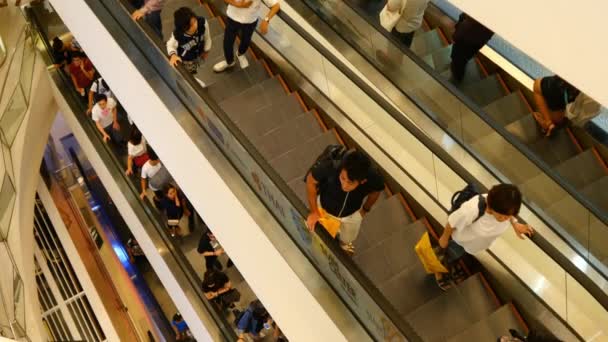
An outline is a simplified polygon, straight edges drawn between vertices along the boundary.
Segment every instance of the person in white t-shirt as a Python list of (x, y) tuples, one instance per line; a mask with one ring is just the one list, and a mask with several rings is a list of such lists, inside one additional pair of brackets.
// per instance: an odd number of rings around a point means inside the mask
[(89, 90), (88, 99), (88, 107), (87, 114), (91, 114), (94, 101), (96, 94), (104, 94), (108, 98), (114, 98), (113, 94), (109, 87), (103, 78), (99, 77), (98, 79), (93, 82)]
[(120, 127), (117, 115), (116, 102), (113, 98), (109, 98), (103, 94), (97, 94), (95, 97), (95, 104), (92, 109), (92, 118), (103, 137), (104, 142), (111, 140), (119, 144), (122, 140), (120, 133)]
[[(225, 60), (218, 63), (213, 67), (215, 72), (221, 72), (234, 66), (236, 62), (234, 56), (234, 44), (238, 33), (240, 32), (240, 42), (237, 57), (241, 68), (245, 68), (249, 65), (245, 54), (250, 45), (252, 36), (255, 30), (258, 20), (258, 14), (262, 5), (262, 0), (223, 0), (228, 4), (226, 27), (223, 41), (223, 45)], [(279, 0), (263, 0), (270, 10), (266, 15), (260, 25), (260, 33), (265, 35), (268, 31), (268, 26), (271, 19), (280, 9)]]
[[(518, 214), (521, 206), (522, 198), (521, 192), (515, 185), (507, 184), (500, 184), (494, 186), (487, 194), (477, 195), (465, 202), (456, 210), (449, 215), (447, 224), (442, 235), (439, 240), (439, 244), (442, 248), (447, 249), (447, 261), (448, 265), (454, 264), (467, 253), (475, 254), (488, 249), (499, 236), (511, 227), (520, 239), (524, 239), (524, 235), (532, 236), (533, 230), (529, 225), (520, 223), (515, 218)], [(441, 274), (435, 274), (440, 287), (444, 288), (450, 285), (444, 283), (445, 279)]]
[(128, 155), (126, 175), (129, 176), (133, 174), (133, 168), (138, 169), (142, 168), (149, 159), (147, 151), (147, 147), (146, 140), (136, 126), (132, 126), (131, 131), (127, 145), (127, 151)]

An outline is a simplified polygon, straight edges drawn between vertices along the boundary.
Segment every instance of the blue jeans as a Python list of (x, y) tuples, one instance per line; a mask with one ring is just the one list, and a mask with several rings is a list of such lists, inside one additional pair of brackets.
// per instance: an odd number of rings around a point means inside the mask
[(464, 248), (453, 240), (450, 240), (446, 249), (447, 264), (450, 265), (458, 261), (467, 254)]
[(113, 125), (108, 125), (110, 126), (104, 127), (104, 131), (110, 136), (112, 142), (113, 142), (120, 145), (121, 143), (122, 145), (123, 141), (121, 133), (119, 130), (115, 130), (113, 129)]
[(159, 38), (163, 39), (162, 33), (162, 29), (161, 10), (152, 12), (146, 14), (144, 19), (153, 29), (159, 37)]

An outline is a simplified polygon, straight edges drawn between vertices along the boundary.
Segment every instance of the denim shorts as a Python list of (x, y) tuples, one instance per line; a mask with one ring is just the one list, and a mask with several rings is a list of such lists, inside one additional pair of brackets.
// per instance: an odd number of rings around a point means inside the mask
[(447, 259), (446, 259), (448, 264), (451, 264), (456, 262), (466, 255), (466, 252), (464, 248), (453, 240), (450, 240), (447, 247), (446, 252)]

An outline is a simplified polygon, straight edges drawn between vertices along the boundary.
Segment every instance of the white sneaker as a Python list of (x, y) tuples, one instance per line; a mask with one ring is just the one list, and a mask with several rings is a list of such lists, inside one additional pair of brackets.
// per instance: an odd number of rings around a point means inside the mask
[(225, 70), (234, 66), (236, 62), (229, 64), (224, 60), (220, 62), (219, 62), (213, 66), (213, 70), (218, 73), (225, 71)]
[(241, 55), (236, 54), (241, 68), (244, 69), (248, 67), (249, 65), (248, 60), (245, 54)]

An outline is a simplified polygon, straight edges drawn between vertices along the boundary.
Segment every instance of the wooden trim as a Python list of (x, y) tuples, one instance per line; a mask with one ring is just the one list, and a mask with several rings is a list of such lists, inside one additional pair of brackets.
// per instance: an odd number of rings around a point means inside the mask
[(225, 29), (226, 25), (225, 21), (224, 20), (221, 16), (218, 16), (217, 18), (220, 24), (221, 27)]
[(526, 336), (529, 332), (529, 328), (525, 321), (519, 312), (519, 311), (512, 302), (510, 302), (506, 305), (508, 305), (516, 318), (524, 328), (525, 329), (524, 334), (526, 334)]
[(602, 166), (606, 172), (607, 174), (608, 172), (608, 165), (604, 159), (601, 156), (599, 152), (596, 148), (595, 145), (593, 148), (592, 146), (592, 151), (595, 156), (598, 160), (598, 161)]
[[(259, 60), (260, 58), (259, 59), (255, 52), (250, 46), (248, 50), (248, 51), (252, 56), (254, 59), (255, 60)], [(239, 40), (240, 42), (240, 39)]]
[(296, 97), (296, 98), (302, 107), (305, 112), (309, 110), (307, 106), (304, 102), (303, 99), (300, 94), (296, 91), (292, 92)]
[(439, 236), (435, 230), (430, 224), (430, 223), (426, 217), (423, 217), (422, 219), (423, 223), (427, 228), (427, 230), (433, 237), (437, 242), (439, 240)]
[(261, 62), (263, 66), (266, 70), (267, 72), (271, 77), (274, 76), (274, 75), (271, 70), (269, 65), (268, 64), (265, 59), (261, 59)]
[(497, 308), (501, 306), (501, 303), (496, 294), (492, 288), (489, 284), (485, 277), (482, 273), (479, 273), (479, 277), (480, 276), (483, 283), (489, 293), (494, 300), (497, 306)]
[(580, 143), (576, 138), (570, 128), (571, 127), (566, 127), (566, 131), (568, 135), (579, 152), (579, 153), (584, 151)]
[[(325, 123), (320, 116), (318, 112), (314, 107), (311, 111), (319, 123), (319, 124), (323, 130), (323, 131), (327, 131), (328, 129), (327, 125)], [(342, 145), (345, 145), (341, 138), (340, 141)]]
[(506, 92), (506, 94), (510, 94), (511, 92), (509, 88), (508, 88), (501, 75), (499, 74), (501, 73), (495, 73), (496, 76), (499, 82), (502, 86), (503, 88)]
[(401, 192), (400, 191), (397, 195), (404, 206), (404, 207), (410, 216), (410, 217), (412, 220), (412, 222), (416, 221), (417, 219), (416, 215), (414, 213), (411, 209), (405, 198)]
[(335, 128), (332, 128), (331, 131), (333, 131), (333, 132), (336, 137), (336, 138), (341, 145), (346, 146), (344, 143), (343, 139), (342, 138)]
[(392, 197), (393, 193), (389, 187), (387, 187), (389, 186), (385, 184), (385, 188), (384, 190), (389, 198), (391, 195)]
[(474, 59), (477, 63), (478, 65), (485, 77), (488, 77), (489, 75), (488, 71), (487, 70), (484, 65), (483, 65), (478, 57), (474, 57)]
[(207, 2), (204, 2), (200, 1), (200, 3), (201, 3), (203, 7), (205, 7), (210, 15), (211, 18), (216, 17), (214, 13), (211, 8)]
[(441, 39), (444, 43), (445, 44), (444, 47), (445, 47), (451, 44), (450, 43), (445, 35), (445, 34), (441, 28), (440, 27), (436, 27), (435, 30), (437, 30), (439, 35)]
[(424, 17), (422, 23), (421, 27), (422, 27), (424, 32), (427, 32), (431, 30), (430, 25), (429, 25), (427, 20)]
[(526, 105), (526, 106), (529, 110), (531, 114), (532, 113), (536, 110), (534, 110), (529, 102), (521, 90), (522, 89), (517, 89), (515, 92), (520, 96), (522, 100)]
[(278, 74), (275, 76), (281, 84), (285, 91), (289, 94), (291, 92), (287, 84), (283, 78), (282, 75)]

